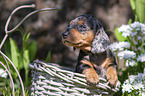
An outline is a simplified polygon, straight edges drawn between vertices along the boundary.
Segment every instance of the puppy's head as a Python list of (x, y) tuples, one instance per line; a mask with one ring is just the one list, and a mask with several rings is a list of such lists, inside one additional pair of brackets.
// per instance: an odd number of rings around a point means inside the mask
[(93, 53), (100, 53), (106, 50), (108, 46), (110, 43), (109, 39), (102, 26), (98, 20), (90, 15), (83, 15), (79, 16), (70, 22), (69, 26), (68, 27), (65, 32), (62, 33), (62, 40), (64, 44), (68, 46), (72, 46), (76, 48), (79, 48), (86, 51), (91, 51)]

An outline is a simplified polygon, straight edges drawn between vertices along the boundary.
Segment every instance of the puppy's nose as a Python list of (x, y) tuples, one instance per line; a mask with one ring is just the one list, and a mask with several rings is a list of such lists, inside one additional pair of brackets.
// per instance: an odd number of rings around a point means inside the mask
[(70, 32), (63, 32), (62, 35), (64, 39), (67, 38), (67, 37), (69, 33)]

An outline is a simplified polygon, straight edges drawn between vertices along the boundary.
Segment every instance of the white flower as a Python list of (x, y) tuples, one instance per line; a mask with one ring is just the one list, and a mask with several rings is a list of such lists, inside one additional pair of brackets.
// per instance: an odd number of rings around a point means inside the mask
[(138, 45), (138, 42), (134, 42), (135, 45)]
[(135, 36), (137, 33), (138, 32), (133, 32), (132, 31), (131, 36)]
[(136, 28), (136, 31), (140, 31), (140, 28)]
[(122, 32), (122, 36), (126, 37), (131, 35), (132, 34), (132, 30), (131, 32), (132, 28), (128, 25), (123, 25), (118, 28), (118, 32)]
[(144, 62), (145, 60), (145, 54), (142, 54), (138, 56), (137, 61), (139, 61)]
[(138, 40), (141, 40), (143, 38), (140, 36), (138, 36)]
[(135, 58), (136, 57), (136, 53), (134, 51), (124, 50), (126, 51), (122, 51), (118, 53), (118, 58), (119, 56), (121, 60), (123, 58), (124, 59), (128, 59)]
[(141, 23), (140, 23), (137, 21), (133, 23), (132, 22), (131, 27), (137, 31), (141, 31), (144, 35), (145, 33), (145, 24)]
[(122, 89), (123, 94), (126, 90), (128, 93), (132, 92), (132, 90), (137, 89), (135, 90), (139, 90), (139, 94), (143, 96), (144, 96), (145, 92), (145, 72), (143, 73), (138, 73), (138, 75), (131, 75), (130, 74), (129, 79), (125, 80), (123, 85), (122, 88)]
[(109, 48), (113, 51), (116, 51), (118, 49), (119, 50), (123, 50), (125, 48), (130, 48), (130, 43), (128, 42), (123, 42), (125, 41), (121, 42), (118, 42), (120, 43), (114, 42), (112, 45), (111, 43)]
[(138, 50), (142, 50), (142, 48), (140, 47), (138, 47)]
[(145, 32), (145, 27), (142, 27), (141, 30), (144, 34)]
[(136, 75), (130, 75), (129, 78), (128, 83), (129, 83), (133, 84), (136, 77)]
[(134, 83), (133, 88), (137, 90), (138, 89), (144, 88), (144, 85), (141, 83), (137, 83), (139, 84), (135, 84)]
[(123, 25), (118, 28), (118, 32), (122, 32), (133, 29), (128, 25)]
[[(129, 25), (123, 25), (118, 28), (118, 32), (122, 32), (122, 36), (126, 37), (129, 36), (135, 36), (139, 30), (140, 31), (144, 34), (145, 34), (145, 24), (139, 23), (138, 21), (136, 22), (135, 22)], [(136, 31), (136, 32), (133, 31), (137, 30)]]
[(132, 61), (127, 60), (126, 63), (127, 68), (129, 66), (133, 66), (137, 63), (136, 62), (135, 60), (130, 60)]
[(133, 23), (131, 25), (132, 28), (141, 27), (140, 23), (138, 21)]
[(145, 96), (145, 91), (144, 93), (141, 93), (138, 95)]
[(133, 36), (135, 35), (131, 33), (133, 32), (130, 30), (126, 30), (128, 31), (124, 31), (122, 34), (122, 37), (123, 35), (126, 39), (127, 36), (133, 35)]
[(7, 74), (8, 75), (4, 70), (0, 68), (0, 77), (5, 78), (7, 78)]
[(130, 48), (130, 44), (131, 43), (127, 42), (122, 41), (124, 42), (119, 42), (119, 44), (118, 45), (122, 48)]
[(114, 44), (110, 44), (109, 48), (113, 51), (115, 51), (119, 49), (120, 49), (120, 45), (119, 47), (117, 42), (112, 43)]
[(132, 85), (128, 83), (124, 83), (122, 87), (122, 92), (124, 93), (126, 91), (129, 93), (133, 90)]
[(138, 28), (145, 28), (145, 24), (141, 23), (140, 23), (137, 21), (135, 21), (135, 22), (131, 24), (132, 29), (133, 28), (137, 28), (137, 29), (137, 30), (141, 30), (139, 29)]

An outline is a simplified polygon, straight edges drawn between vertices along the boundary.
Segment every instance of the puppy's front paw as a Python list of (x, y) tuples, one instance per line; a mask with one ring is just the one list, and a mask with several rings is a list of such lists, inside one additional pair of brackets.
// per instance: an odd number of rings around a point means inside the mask
[(99, 81), (99, 77), (95, 70), (93, 69), (95, 68), (87, 68), (89, 69), (85, 69), (83, 72), (83, 73), (86, 77), (86, 79), (89, 83), (93, 84), (97, 84)]
[(113, 67), (109, 67), (107, 70), (107, 72), (106, 76), (109, 81), (110, 84), (108, 84), (112, 87), (115, 87), (117, 83), (118, 80), (116, 68), (115, 70)]

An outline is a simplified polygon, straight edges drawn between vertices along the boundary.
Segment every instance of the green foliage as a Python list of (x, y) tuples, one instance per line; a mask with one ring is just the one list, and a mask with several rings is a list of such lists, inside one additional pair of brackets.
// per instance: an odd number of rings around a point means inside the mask
[(51, 55), (51, 53), (49, 51), (45, 60), (45, 62), (50, 63)]
[(10, 43), (10, 50), (11, 54), (10, 52), (11, 57), (10, 57), (12, 61), (16, 67), (17, 69), (19, 66), (18, 62), (19, 58), (19, 53), (18, 48), (15, 41), (11, 38), (9, 39)]
[[(1, 91), (3, 96), (12, 96), (14, 94), (12, 94), (10, 86), (6, 87), (8, 88), (4, 87), (6, 88), (0, 88)], [(21, 91), (20, 89), (16, 89), (15, 94), (15, 96), (22, 96)], [(31, 96), (28, 94), (30, 94), (28, 90), (25, 90), (25, 96)]]
[[(18, 45), (17, 45), (15, 40), (11, 38), (6, 42), (5, 41), (4, 47), (3, 49), (5, 54), (9, 57), (16, 67), (18, 70), (20, 74), (21, 72), (23, 76), (24, 74), (24, 83), (25, 87), (30, 85), (31, 84), (31, 80), (29, 79), (32, 79), (28, 76), (29, 70), (30, 72), (29, 67), (29, 65), (35, 58), (37, 50), (37, 46), (36, 41), (33, 41), (29, 42), (30, 37), (30, 33), (27, 31), (22, 30), (24, 29), (18, 29), (17, 31), (21, 32), (22, 40), (22, 44), (21, 48), (18, 48)], [(12, 96), (12, 91), (10, 87), (10, 79), (8, 78), (0, 78), (0, 89), (3, 94), (3, 96), (9, 96), (10, 93)], [(11, 64), (8, 61), (11, 70), (10, 71), (14, 81), (15, 93), (16, 96), (22, 96), (20, 95), (21, 93), (21, 89), (20, 89), (21, 87), (20, 82), (18, 78), (18, 76)], [(49, 51), (45, 60), (46, 62), (50, 62), (51, 53)], [(1, 55), (0, 57), (0, 61), (4, 63), (6, 65), (5, 61)], [(29, 92), (27, 91), (25, 92), (26, 96), (29, 96)]]
[(2, 92), (3, 96), (9, 96), (11, 94), (12, 96), (10, 89), (10, 87), (6, 87), (8, 88), (2, 88), (0, 89)]
[(29, 55), (30, 61), (31, 63), (33, 61), (36, 55), (37, 49), (36, 44), (37, 46), (36, 41), (33, 41), (29, 43), (28, 47), (29, 51)]
[(136, 11), (137, 19), (142, 23), (144, 23), (145, 21), (145, 1), (143, 0), (136, 0)]
[(130, 4), (135, 16), (135, 20), (140, 22), (143, 23), (145, 22), (145, 1), (143, 0), (130, 0)]
[[(135, 21), (140, 21), (138, 22), (144, 23), (145, 21), (145, 0), (130, 0), (130, 4), (133, 12), (135, 16)], [(122, 33), (118, 33), (118, 29), (119, 27), (120, 26), (116, 27), (114, 31), (115, 33), (115, 35), (118, 41), (124, 41), (127, 39), (122, 36)], [(129, 18), (128, 24), (131, 24), (132, 22), (131, 18), (130, 20)]]
[(118, 31), (119, 26), (115, 28), (115, 35), (117, 40), (120, 41), (124, 41), (128, 38), (123, 37), (121, 32), (120, 34)]
[(144, 96), (140, 94), (139, 91), (140, 90), (135, 90), (135, 88), (132, 92), (128, 93), (127, 91), (125, 92), (124, 93), (122, 96)]
[[(143, 35), (140, 35), (144, 32), (142, 32), (143, 28), (139, 27), (137, 31), (136, 29), (130, 31), (132, 31), (131, 35), (133, 35), (131, 36), (127, 36), (126, 38), (122, 36), (122, 32), (120, 32), (119, 34), (118, 29), (120, 26), (118, 26), (117, 28), (116, 26), (114, 33), (115, 31), (115, 35), (118, 41), (122, 42), (126, 41), (124, 42), (128, 42), (130, 43), (130, 47), (129, 49), (125, 48), (124, 50), (128, 50), (130, 49), (131, 51), (136, 53), (136, 57), (132, 59), (129, 59), (125, 60), (124, 63), (124, 67), (121, 71), (121, 73), (123, 74), (119, 75), (119, 80), (120, 80), (122, 84), (122, 88), (123, 88), (123, 84), (125, 84), (125, 80), (127, 80), (132, 74), (137, 75), (138, 73), (142, 73), (145, 67), (145, 62), (137, 60), (138, 57), (139, 59), (139, 56), (143, 56), (143, 54), (145, 54), (144, 48), (145, 49), (144, 43), (144, 39)], [(132, 9), (135, 16), (135, 21), (139, 21), (138, 25), (140, 23), (145, 23), (145, 0), (130, 0), (130, 4)], [(143, 95), (139, 94), (144, 91), (138, 90), (135, 89), (130, 92), (127, 91), (122, 94), (122, 89), (120, 89), (120, 91), (115, 94), (118, 94), (113, 96), (141, 96)], [(127, 64), (127, 62), (125, 61), (129, 61), (128, 62), (128, 64), (132, 64), (130, 63), (129, 62), (133, 61), (133, 60), (137, 63), (133, 66), (130, 66), (126, 67), (125, 64)], [(130, 19), (129, 18), (128, 25), (132, 28), (134, 27), (130, 25), (134, 22)], [(119, 58), (117, 52), (116, 54), (117, 60), (119, 63), (119, 61), (118, 57)], [(117, 48), (116, 52), (123, 51), (120, 47), (121, 50), (118, 50)], [(142, 38), (140, 39), (139, 40), (139, 35)], [(135, 36), (134, 33), (137, 32), (137, 33)], [(118, 45), (120, 46), (122, 45)], [(124, 58), (122, 59), (124, 60)], [(134, 38), (133, 36), (134, 35)], [(132, 63), (133, 65), (133, 62)]]
[[(29, 42), (30, 36), (30, 34), (27, 30), (26, 32), (22, 29), (18, 29), (17, 31), (21, 32), (22, 40), (22, 45), (20, 49), (18, 49), (18, 45), (17, 45), (15, 40), (11, 38), (9, 38), (8, 42), (5, 42), (4, 47), (3, 49), (5, 54), (9, 57), (16, 67), (18, 69), (19, 73), (21, 73), (24, 78), (24, 83), (25, 87), (30, 85), (28, 84), (31, 84), (31, 80), (29, 79), (31, 79), (28, 74), (30, 70), (29, 71), (29, 67), (30, 61), (31, 63), (34, 59), (36, 55), (37, 49), (36, 41), (33, 41)], [(12, 66), (13, 65), (9, 64), (11, 70), (10, 71), (14, 81), (14, 85), (15, 89), (18, 89), (16, 93), (20, 94), (21, 93), (19, 89), (20, 87), (21, 89), (19, 78), (18, 80), (18, 76), (16, 72)], [(9, 81), (10, 83), (10, 79), (8, 78), (6, 79), (0, 80), (1, 81), (1, 85), (2, 85), (6, 87), (6, 86), (10, 86)], [(6, 65), (5, 61), (2, 57), (1, 55), (0, 57), (0, 61), (4, 63)], [(5, 91), (3, 91), (4, 96), (8, 96), (6, 95), (4, 94), (10, 92), (6, 92), (9, 90)], [(18, 95), (17, 95), (15, 96), (20, 96)]]
[[(143, 82), (144, 78), (141, 74), (145, 75), (145, 71), (144, 73), (145, 67), (145, 59), (144, 61), (145, 55), (145, 44), (144, 46), (145, 38), (145, 34), (144, 32), (145, 24), (139, 23), (140, 22), (135, 22), (127, 25), (123, 25), (117, 29), (119, 29), (119, 32), (122, 32), (122, 36), (126, 37), (127, 38), (125, 42), (124, 41), (120, 42), (114, 42), (114, 43), (110, 45), (110, 49), (115, 52), (116, 57), (122, 59), (124, 61), (124, 65), (121, 71), (122, 74), (119, 76), (118, 77), (122, 84), (123, 96), (140, 96), (140, 94), (144, 94), (145, 92), (140, 90), (142, 89), (140, 88), (145, 88), (145, 83)], [(117, 58), (117, 60), (119, 64), (119, 60)], [(134, 79), (137, 78), (139, 79)]]
[(133, 11), (135, 13), (136, 6), (135, 1), (136, 0), (130, 0), (130, 4)]
[[(122, 37), (122, 32), (118, 32), (118, 28), (121, 26), (117, 26), (114, 31), (116, 39), (119, 41), (126, 41), (128, 39), (126, 38), (123, 36)], [(128, 24), (131, 24), (132, 23), (132, 19), (129, 19)]]

